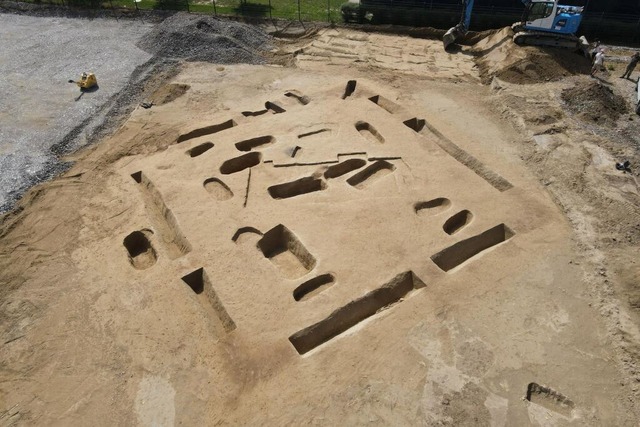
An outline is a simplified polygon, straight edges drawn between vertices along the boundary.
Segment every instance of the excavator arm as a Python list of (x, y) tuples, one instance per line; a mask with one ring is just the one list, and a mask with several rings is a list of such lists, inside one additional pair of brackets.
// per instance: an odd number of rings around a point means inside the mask
[[(455, 26), (451, 28), (447, 31), (443, 37), (443, 42), (445, 50), (457, 40), (466, 34), (469, 29), (470, 22), (473, 9), (474, 5), (474, 0), (462, 0), (463, 6), (461, 19), (459, 23)], [(523, 2), (530, 0), (522, 0)]]
[[(568, 6), (559, 5), (559, 0), (520, 0), (526, 8), (521, 22), (515, 23), (512, 27), (515, 33), (513, 41), (517, 44), (560, 47), (585, 51), (589, 44), (584, 37), (579, 38), (575, 35), (581, 22), (584, 7)], [(459, 40), (468, 32), (474, 4), (474, 0), (462, 0), (463, 7), (461, 20), (457, 25), (449, 29), (442, 38), (445, 50)]]

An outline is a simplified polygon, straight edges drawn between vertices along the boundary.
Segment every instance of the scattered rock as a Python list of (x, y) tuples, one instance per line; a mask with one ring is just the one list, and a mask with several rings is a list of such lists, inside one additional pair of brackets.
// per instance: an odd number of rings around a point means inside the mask
[(577, 83), (574, 87), (564, 90), (561, 95), (568, 108), (584, 120), (589, 122), (593, 122), (601, 125), (614, 126), (617, 119), (628, 111), (626, 101), (611, 88), (597, 81), (593, 81), (587, 83), (581, 82)]
[(242, 63), (255, 64), (261, 64), (265, 62), (262, 54), (272, 49), (271, 38), (261, 30), (253, 26), (208, 16), (196, 15), (191, 15), (187, 13), (178, 13), (165, 20), (139, 42), (138, 47), (149, 52), (163, 57), (191, 61), (199, 61), (226, 64)]

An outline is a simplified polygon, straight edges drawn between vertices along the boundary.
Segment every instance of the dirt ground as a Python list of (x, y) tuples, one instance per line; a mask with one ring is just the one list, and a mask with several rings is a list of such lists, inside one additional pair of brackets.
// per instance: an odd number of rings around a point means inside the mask
[[(514, 46), (506, 33), (497, 33), (452, 55), (444, 52), (440, 41), (327, 28), (302, 39), (280, 40), (280, 48), (291, 55), (291, 66), (188, 63), (167, 85), (148, 97), (158, 105), (137, 109), (111, 137), (68, 158), (76, 163), (64, 176), (30, 190), (15, 211), (4, 216), (0, 230), (1, 333), (0, 362), (0, 419), (3, 424), (244, 425), (335, 424), (495, 426), (638, 425), (639, 411), (640, 201), (638, 178), (640, 121), (633, 113), (633, 82), (617, 78), (623, 66), (592, 79), (583, 72), (582, 58)], [(583, 112), (594, 108), (615, 112), (604, 123)], [(614, 163), (629, 159), (631, 172), (617, 170)], [(554, 72), (553, 61), (577, 64)], [(623, 111), (611, 102), (629, 102)]]

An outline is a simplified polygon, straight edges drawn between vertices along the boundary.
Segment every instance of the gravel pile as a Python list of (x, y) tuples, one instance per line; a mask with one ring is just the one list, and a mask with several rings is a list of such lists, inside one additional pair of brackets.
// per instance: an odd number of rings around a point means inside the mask
[(566, 89), (562, 92), (562, 98), (570, 109), (585, 121), (596, 123), (601, 125), (614, 126), (617, 119), (623, 114), (628, 112), (627, 104), (624, 98), (614, 92), (611, 88), (596, 81), (587, 84), (579, 83), (574, 87)]
[(261, 64), (265, 62), (261, 54), (272, 49), (271, 40), (267, 34), (254, 27), (244, 24), (221, 20), (214, 17), (207, 17), (191, 15), (186, 13), (178, 13), (168, 18), (138, 42), (138, 47), (152, 54), (166, 58), (229, 64), (238, 63)]

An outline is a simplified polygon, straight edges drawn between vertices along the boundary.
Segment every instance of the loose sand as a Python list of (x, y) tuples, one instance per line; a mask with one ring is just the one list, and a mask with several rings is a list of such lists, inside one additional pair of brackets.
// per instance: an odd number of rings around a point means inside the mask
[[(462, 48), (456, 55), (443, 52), (440, 41), (330, 29), (305, 40), (282, 42), (282, 49), (295, 53), (295, 67), (190, 63), (154, 97), (169, 101), (149, 109), (137, 108), (112, 137), (72, 157), (76, 164), (64, 176), (30, 190), (17, 211), (2, 218), (1, 237), (2, 324), (0, 418), (8, 424), (271, 425), (297, 424), (458, 425), (636, 425), (638, 417), (638, 260), (638, 189), (633, 175), (616, 171), (612, 164), (622, 155), (637, 163), (637, 120), (623, 114), (614, 131), (565, 112), (561, 90), (591, 83), (586, 75), (526, 85), (499, 80), (500, 63), (478, 62), (499, 44)], [(626, 97), (628, 88), (622, 80), (612, 89)], [(187, 88), (179, 97), (165, 97), (177, 88)]]

